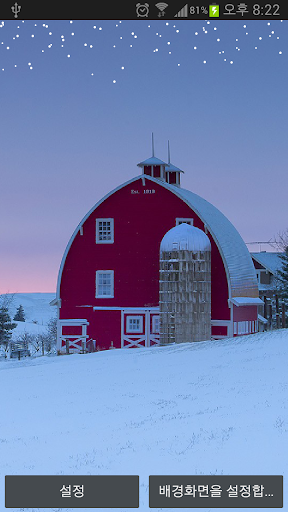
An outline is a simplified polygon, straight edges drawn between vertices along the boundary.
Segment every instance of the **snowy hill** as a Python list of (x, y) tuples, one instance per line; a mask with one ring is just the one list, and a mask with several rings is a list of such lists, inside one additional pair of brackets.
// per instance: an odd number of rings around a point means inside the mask
[(0, 302), (3, 297), (7, 297), (10, 303), (9, 310), (10, 316), (13, 318), (20, 303), (24, 307), (25, 317), (27, 322), (37, 321), (38, 325), (46, 325), (50, 318), (56, 314), (56, 308), (50, 306), (49, 303), (51, 301), (55, 298), (55, 293), (17, 293), (11, 294), (0, 295)]
[(148, 480), (149, 474), (226, 475), (284, 475), (284, 511), (288, 469), (287, 448), (288, 424), (287, 396), (288, 386), (287, 360), (288, 350), (288, 329), (268, 333), (251, 335), (222, 341), (204, 342), (134, 350), (112, 350), (92, 354), (5, 361), (0, 362), (1, 375), (6, 391), (2, 394), (0, 427), (1, 447), (0, 469), (2, 480), (1, 493), (4, 493), (3, 479), (5, 474), (83, 474), (140, 475), (140, 508), (131, 510), (149, 511)]
[(14, 340), (25, 331), (32, 334), (37, 334), (46, 332), (46, 326), (50, 319), (56, 315), (56, 308), (49, 305), (49, 304), (55, 297), (55, 293), (17, 293), (15, 294), (10, 294), (0, 295), (0, 305), (3, 299), (7, 298), (9, 305), (9, 313), (12, 320), (20, 304), (23, 306), (25, 315), (25, 322), (17, 322), (17, 327), (12, 332), (12, 339)]

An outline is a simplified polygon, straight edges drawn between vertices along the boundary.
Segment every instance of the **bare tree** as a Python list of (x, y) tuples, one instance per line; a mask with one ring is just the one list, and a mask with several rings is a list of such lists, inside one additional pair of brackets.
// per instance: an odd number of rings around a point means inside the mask
[(31, 343), (36, 353), (42, 353), (43, 356), (46, 353), (50, 353), (54, 351), (53, 349), (56, 348), (57, 336), (57, 319), (53, 317), (48, 321), (46, 332), (38, 334), (33, 336)]
[(277, 234), (275, 238), (274, 236), (274, 242), (273, 242), (276, 246), (279, 252), (285, 252), (287, 247), (288, 247), (288, 227), (285, 231), (279, 232)]
[(57, 339), (57, 319), (56, 317), (52, 317), (49, 321), (47, 325), (47, 330), (45, 335), (45, 340), (46, 350), (50, 352), (52, 348), (56, 347)]
[(0, 308), (4, 308), (8, 309), (12, 307), (14, 303), (15, 297), (15, 293), (10, 294), (8, 291), (7, 293), (0, 295)]

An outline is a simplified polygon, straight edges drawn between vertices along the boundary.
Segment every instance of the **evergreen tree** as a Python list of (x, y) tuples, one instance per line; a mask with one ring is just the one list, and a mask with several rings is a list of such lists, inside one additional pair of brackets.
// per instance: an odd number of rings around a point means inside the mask
[(12, 334), (12, 330), (17, 327), (17, 324), (12, 322), (8, 310), (8, 308), (4, 306), (3, 305), (0, 309), (0, 345), (4, 345), (7, 346), (9, 341), (10, 341)]
[(285, 247), (285, 252), (279, 256), (282, 261), (282, 268), (278, 271), (277, 275), (280, 287), (280, 296), (286, 301), (284, 302), (288, 301), (288, 246)]
[(20, 306), (18, 307), (15, 315), (13, 319), (15, 321), (25, 322), (25, 318), (24, 309), (22, 305), (18, 305)]

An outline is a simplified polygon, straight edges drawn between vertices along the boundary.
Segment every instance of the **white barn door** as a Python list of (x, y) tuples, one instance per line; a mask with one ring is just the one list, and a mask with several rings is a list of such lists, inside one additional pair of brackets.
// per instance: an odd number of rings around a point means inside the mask
[(138, 309), (126, 309), (121, 311), (121, 348), (129, 348), (148, 347), (159, 344), (159, 312), (140, 308)]

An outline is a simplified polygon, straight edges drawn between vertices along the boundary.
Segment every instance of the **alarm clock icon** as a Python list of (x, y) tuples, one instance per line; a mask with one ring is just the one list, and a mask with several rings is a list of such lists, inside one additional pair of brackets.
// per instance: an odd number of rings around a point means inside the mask
[(136, 11), (137, 17), (148, 17), (149, 9), (149, 4), (146, 3), (144, 4), (137, 3), (136, 6)]

